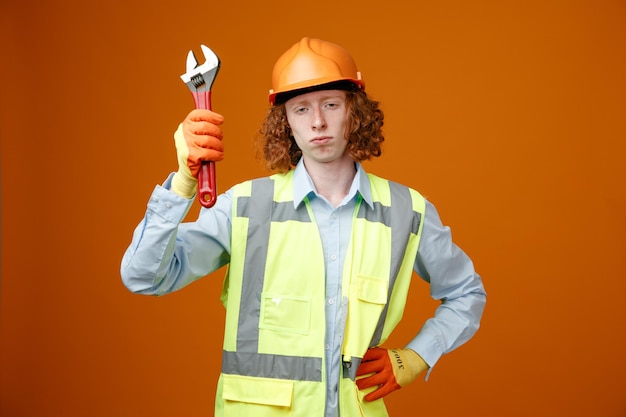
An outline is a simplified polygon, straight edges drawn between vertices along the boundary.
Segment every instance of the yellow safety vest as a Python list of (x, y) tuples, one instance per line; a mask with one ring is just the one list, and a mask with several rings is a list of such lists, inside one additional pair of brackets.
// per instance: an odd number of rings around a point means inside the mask
[[(220, 417), (260, 416), (275, 417), (307, 417), (323, 415), (326, 393), (325, 352), (325, 274), (323, 250), (318, 228), (308, 201), (294, 209), (292, 171), (246, 182), (233, 187), (233, 201), (231, 257), (223, 287), (222, 300), (226, 308), (226, 317), (222, 367), (217, 393), (215, 416)], [(342, 297), (347, 306), (346, 327), (342, 349), (344, 363), (340, 385), (340, 411), (342, 417), (371, 416), (388, 416), (383, 401), (365, 402), (355, 383), (356, 370), (367, 349), (385, 341), (402, 316), (422, 229), (425, 204), (423, 197), (414, 190), (369, 174), (374, 209), (358, 200), (354, 214), (351, 239), (347, 250), (342, 281)]]

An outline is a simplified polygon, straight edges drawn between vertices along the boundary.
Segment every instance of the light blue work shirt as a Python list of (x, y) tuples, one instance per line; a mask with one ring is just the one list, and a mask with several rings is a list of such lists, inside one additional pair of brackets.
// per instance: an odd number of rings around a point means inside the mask
[[(145, 217), (136, 228), (130, 245), (124, 255), (121, 267), (122, 279), (127, 288), (136, 293), (162, 295), (179, 289), (228, 263), (230, 248), (232, 189), (219, 196), (213, 209), (202, 209), (196, 222), (181, 223), (193, 202), (169, 191), (171, 175), (164, 184), (156, 187), (149, 201)], [(452, 242), (449, 228), (442, 225), (435, 207), (426, 200), (423, 231), (414, 267), (415, 272), (429, 283), (432, 297), (443, 302), (432, 317), (416, 330), (417, 335), (406, 346), (419, 354), (430, 367), (429, 373), (441, 356), (468, 341), (478, 329), (486, 298), (482, 281), (468, 256)], [(350, 238), (354, 208), (358, 197), (362, 197), (362, 204), (373, 205), (368, 177), (361, 165), (356, 163), (356, 173), (348, 194), (336, 208), (318, 193), (301, 160), (294, 170), (294, 205), (303, 204), (308, 197), (319, 230), (324, 249), (326, 280), (326, 333), (325, 342), (327, 381), (327, 393), (325, 417), (339, 417), (338, 390), (341, 367), (341, 349), (345, 327), (345, 312), (347, 307), (341, 295), (341, 279), (345, 254)]]

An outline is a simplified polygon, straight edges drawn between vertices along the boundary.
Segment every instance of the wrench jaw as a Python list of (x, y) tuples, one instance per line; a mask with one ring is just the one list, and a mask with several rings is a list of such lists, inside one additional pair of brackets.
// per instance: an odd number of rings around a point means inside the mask
[(191, 49), (187, 54), (186, 68), (187, 72), (181, 76), (181, 78), (192, 92), (203, 92), (210, 91), (213, 83), (216, 77), (220, 67), (220, 61), (216, 54), (209, 48), (204, 45), (200, 45), (205, 58), (205, 64), (199, 65), (194, 53)]

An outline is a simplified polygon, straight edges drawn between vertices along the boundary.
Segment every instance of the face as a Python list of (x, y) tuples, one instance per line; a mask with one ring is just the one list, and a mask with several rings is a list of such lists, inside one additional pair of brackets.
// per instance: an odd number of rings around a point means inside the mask
[(347, 117), (346, 92), (342, 90), (322, 90), (303, 94), (288, 100), (285, 104), (285, 108), (288, 122), (295, 140), (302, 152), (305, 164), (310, 163), (328, 163), (343, 162), (352, 163), (351, 159), (346, 153), (347, 140), (345, 136), (348, 121)]

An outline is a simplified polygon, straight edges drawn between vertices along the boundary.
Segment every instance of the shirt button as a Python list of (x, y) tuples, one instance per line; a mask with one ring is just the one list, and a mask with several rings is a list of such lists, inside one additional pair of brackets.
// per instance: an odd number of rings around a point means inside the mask
[(331, 254), (331, 260), (336, 260), (337, 258), (337, 256), (333, 254), (332, 256)]
[(326, 344), (325, 347), (326, 350), (329, 350), (330, 349), (330, 345), (328, 344)]
[(168, 209), (172, 207), (172, 204), (168, 202), (165, 204), (166, 208), (168, 208)]
[(328, 300), (328, 302), (330, 305), (334, 304), (334, 298), (333, 300), (332, 298)]

